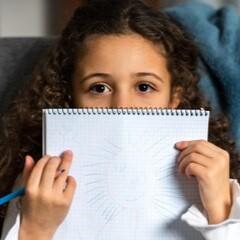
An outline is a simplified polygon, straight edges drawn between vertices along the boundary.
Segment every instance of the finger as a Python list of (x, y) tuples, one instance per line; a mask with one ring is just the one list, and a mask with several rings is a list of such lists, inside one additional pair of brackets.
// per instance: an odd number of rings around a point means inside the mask
[(71, 167), (68, 165), (71, 163), (73, 156), (73, 154), (71, 150), (67, 150), (63, 152), (60, 157), (62, 158), (62, 162), (58, 169), (57, 170), (55, 178), (57, 178), (62, 172), (66, 170), (66, 168), (67, 168)]
[(44, 167), (48, 161), (50, 157), (49, 155), (46, 155), (37, 162), (32, 170), (31, 175), (30, 173), (29, 179), (27, 183), (27, 185), (33, 187), (31, 188), (35, 188), (39, 187), (39, 185), (42, 173)]
[(191, 163), (195, 163), (200, 165), (206, 168), (208, 168), (208, 163), (210, 159), (200, 154), (196, 153), (193, 153), (189, 154), (182, 159), (179, 164), (178, 168), (179, 172), (183, 174), (184, 173), (187, 166)]
[(182, 151), (177, 158), (178, 161), (180, 161), (187, 155), (193, 152), (198, 153), (210, 158), (214, 158), (216, 156), (217, 152), (210, 147), (209, 146), (209, 145), (203, 142), (197, 141), (195, 141)]
[(66, 182), (70, 168), (72, 161), (72, 159), (73, 155), (71, 151), (65, 151), (62, 156), (62, 161), (59, 167), (60, 173), (57, 173), (56, 177), (55, 178), (55, 182), (53, 184), (53, 188), (57, 189), (56, 190), (56, 191), (60, 191), (62, 192), (66, 184)]
[(66, 186), (63, 192), (63, 194), (67, 199), (67, 200), (71, 202), (73, 198), (73, 194), (74, 195), (77, 184), (75, 179), (73, 178), (75, 177), (69, 176), (68, 175), (66, 182)]
[(204, 173), (206, 172), (206, 168), (199, 164), (193, 162), (189, 164), (188, 165), (185, 169), (185, 173), (184, 173), (188, 178), (192, 178), (190, 177), (193, 176), (197, 178), (199, 180), (203, 181), (204, 179)]
[(53, 186), (54, 181), (57, 169), (62, 161), (60, 157), (58, 157), (54, 156), (49, 159), (43, 170), (41, 178), (39, 185), (39, 187), (47, 191), (51, 190)]
[(182, 149), (182, 150), (190, 146), (191, 145), (197, 144), (198, 143), (206, 145), (214, 151), (219, 152), (222, 150), (222, 149), (210, 142), (209, 141), (200, 139), (200, 140), (184, 141), (177, 142), (175, 145), (178, 149)]
[(32, 157), (28, 155), (25, 158), (25, 163), (22, 176), (22, 186), (26, 186), (27, 182), (28, 179), (31, 173), (35, 163)]

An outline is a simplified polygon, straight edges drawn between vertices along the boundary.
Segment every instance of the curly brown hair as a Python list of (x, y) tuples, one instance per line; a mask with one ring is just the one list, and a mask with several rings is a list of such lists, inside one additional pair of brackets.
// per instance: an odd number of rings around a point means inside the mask
[[(138, 34), (159, 46), (167, 60), (168, 64), (168, 69), (171, 75), (171, 89), (172, 91), (178, 87), (182, 88), (181, 97), (181, 102), (178, 108), (192, 109), (203, 108), (211, 110), (210, 103), (205, 99), (198, 86), (199, 78), (199, 54), (196, 45), (191, 37), (174, 19), (162, 12), (154, 10), (138, 0), (127, 0), (117, 1), (111, 0), (99, 1), (93, 0), (86, 3), (75, 11), (75, 13), (52, 49), (44, 60), (39, 63), (33, 73), (31, 81), (27, 82), (16, 98), (11, 104), (8, 111), (1, 117), (0, 160), (0, 192), (1, 196), (10, 192), (16, 178), (22, 171), (24, 166), (24, 159), (27, 154), (31, 155), (36, 161), (41, 158), (42, 148), (42, 108), (69, 108), (74, 107), (72, 95), (71, 82), (75, 66), (74, 65), (80, 53), (84, 54), (85, 44), (89, 36), (95, 35), (126, 34), (133, 33)], [(235, 143), (230, 136), (228, 119), (222, 115), (220, 116), (210, 116), (209, 141), (224, 149), (229, 153), (230, 159), (230, 173), (231, 177), (240, 180), (239, 168), (240, 164), (240, 159), (238, 154), (235, 149)], [(4, 217), (7, 205), (6, 204), (0, 208), (0, 216)]]

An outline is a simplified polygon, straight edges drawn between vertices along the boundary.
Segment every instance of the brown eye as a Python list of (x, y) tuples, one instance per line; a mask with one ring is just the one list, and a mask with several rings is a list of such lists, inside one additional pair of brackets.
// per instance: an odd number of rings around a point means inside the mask
[(95, 85), (89, 88), (91, 89), (88, 89), (92, 92), (100, 93), (104, 93), (105, 91), (103, 90), (107, 89), (107, 86), (102, 84), (97, 84)]
[(143, 92), (150, 92), (148, 90), (150, 86), (150, 90), (154, 90), (154, 89), (151, 85), (144, 83), (138, 85), (140, 91)]

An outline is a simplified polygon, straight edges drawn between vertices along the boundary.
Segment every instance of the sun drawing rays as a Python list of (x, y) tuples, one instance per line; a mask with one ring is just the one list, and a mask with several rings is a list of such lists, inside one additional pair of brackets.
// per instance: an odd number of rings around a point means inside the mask
[[(87, 204), (94, 209), (96, 213), (103, 217), (105, 225), (112, 221), (125, 211), (129, 207), (134, 207), (134, 202), (141, 200), (150, 200), (147, 204), (154, 208), (156, 213), (163, 218), (173, 219), (177, 217), (179, 213), (178, 208), (175, 208), (174, 201), (178, 198), (182, 197), (181, 192), (175, 184), (177, 173), (175, 161), (176, 152), (171, 141), (165, 135), (161, 136), (156, 136), (153, 140), (147, 137), (143, 138), (138, 138), (136, 143), (136, 137), (131, 137), (131, 134), (126, 133), (124, 140), (124, 144), (119, 145), (112, 143), (109, 139), (104, 139), (104, 144), (94, 151), (88, 154), (89, 159), (89, 163), (81, 166), (83, 173), (84, 182), (87, 199)], [(129, 166), (125, 159), (131, 160), (134, 167)], [(150, 186), (154, 184), (153, 191), (149, 190)]]
[(83, 178), (86, 188), (87, 203), (89, 207), (93, 208), (100, 216), (102, 216), (106, 224), (119, 214), (121, 211), (121, 206), (117, 202), (113, 200), (109, 194), (108, 189), (108, 171), (113, 163), (112, 158), (120, 153), (122, 149), (118, 146), (107, 140), (103, 140), (105, 141), (105, 148), (101, 147), (97, 152), (97, 154), (93, 153), (89, 153), (88, 157), (93, 160), (93, 163), (85, 164), (81, 166), (83, 173)]
[(176, 155), (177, 153), (173, 146), (173, 140), (172, 140), (166, 136), (163, 136), (154, 142), (148, 147), (145, 149), (150, 157), (149, 158), (153, 166), (154, 171), (153, 178), (153, 183), (155, 186), (154, 191), (151, 195), (151, 202), (156, 214), (163, 219), (163, 218), (170, 219), (176, 219), (179, 214), (179, 210), (173, 203), (178, 199), (183, 199), (184, 197), (178, 184), (176, 184), (177, 182), (178, 175), (176, 163)]

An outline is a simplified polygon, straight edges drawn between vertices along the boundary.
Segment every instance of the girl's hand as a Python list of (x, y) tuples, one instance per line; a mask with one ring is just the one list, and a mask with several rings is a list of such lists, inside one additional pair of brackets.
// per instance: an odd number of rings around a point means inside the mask
[(191, 175), (196, 177), (198, 183), (201, 200), (204, 208), (207, 213), (208, 219), (209, 224), (216, 224), (221, 222), (228, 218), (232, 204), (229, 177), (229, 155), (226, 151), (207, 141), (203, 140), (197, 140), (193, 141), (185, 141), (176, 143), (176, 148), (180, 150), (181, 152), (177, 158), (179, 166), (179, 172), (185, 174), (190, 178)]
[(22, 207), (20, 224), (19, 239), (35, 239), (33, 240), (42, 239), (51, 239), (53, 236), (57, 228), (62, 222), (66, 216), (72, 201), (76, 186), (76, 182), (74, 178), (68, 175), (68, 174), (72, 159), (72, 151), (67, 151), (60, 157), (52, 157), (48, 155), (43, 156), (35, 165), (31, 156), (27, 156), (25, 160), (25, 165), (23, 173), (23, 181), (26, 189), (24, 197), (21, 200)]

